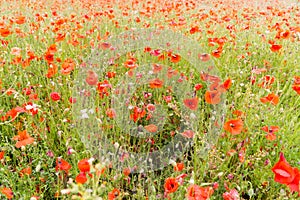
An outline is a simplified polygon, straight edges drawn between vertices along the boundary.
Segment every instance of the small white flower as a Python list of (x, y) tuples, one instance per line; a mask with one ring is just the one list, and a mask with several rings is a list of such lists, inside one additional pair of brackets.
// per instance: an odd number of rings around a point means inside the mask
[(194, 184), (194, 179), (192, 177), (189, 181), (190, 184)]
[(89, 117), (87, 113), (83, 113), (81, 116), (81, 119), (88, 119)]
[(117, 150), (119, 146), (120, 146), (118, 142), (116, 142), (115, 141), (114, 146)]
[(68, 194), (72, 191), (69, 189), (63, 189), (61, 190), (61, 194), (65, 195), (63, 194)]
[(30, 110), (34, 108), (32, 105), (26, 105), (25, 108), (26, 110)]
[(169, 165), (170, 164), (174, 166), (176, 165), (176, 162), (174, 160), (170, 159), (169, 161)]
[(62, 131), (59, 131), (57, 133), (60, 137), (62, 133)]
[(40, 171), (41, 167), (40, 162), (36, 167), (35, 171), (38, 172)]
[(191, 119), (196, 119), (196, 115), (193, 113), (191, 113), (190, 116)]
[(91, 114), (93, 114), (95, 112), (94, 109), (90, 109), (88, 112)]
[(84, 109), (80, 111), (82, 114), (87, 112), (87, 109)]
[(94, 191), (91, 189), (86, 189), (85, 191), (88, 193), (92, 193)]
[(130, 105), (129, 104), (128, 109), (130, 109), (130, 110), (134, 108), (134, 106)]
[(92, 164), (95, 159), (93, 157), (88, 160), (88, 161), (91, 166)]

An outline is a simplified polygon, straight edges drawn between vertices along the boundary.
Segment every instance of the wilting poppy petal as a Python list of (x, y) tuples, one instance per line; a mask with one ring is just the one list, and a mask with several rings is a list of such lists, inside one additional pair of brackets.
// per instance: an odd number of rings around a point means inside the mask
[(191, 130), (187, 130), (185, 131), (182, 133), (181, 133), (184, 137), (189, 138), (193, 138), (195, 133)]
[(157, 132), (158, 128), (156, 125), (152, 124), (148, 125), (143, 127), (148, 131), (148, 132), (153, 133)]

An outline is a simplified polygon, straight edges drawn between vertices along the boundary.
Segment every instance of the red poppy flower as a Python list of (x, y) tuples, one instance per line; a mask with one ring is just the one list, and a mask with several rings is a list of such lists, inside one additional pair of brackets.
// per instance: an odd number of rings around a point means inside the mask
[(190, 34), (193, 34), (200, 31), (198, 26), (194, 26), (196, 27), (192, 27), (190, 30)]
[(14, 108), (10, 110), (6, 113), (6, 118), (11, 117), (12, 121), (13, 120), (19, 115), (17, 114), (25, 112), (27, 111), (23, 108), (21, 107), (18, 107)]
[(26, 21), (26, 17), (24, 16), (20, 16), (16, 17), (16, 21), (15, 19), (16, 24), (19, 24), (20, 25), (25, 23)]
[(209, 87), (210, 92), (211, 91), (213, 91), (216, 90), (214, 91), (224, 92), (227, 90), (220, 88), (219, 82), (212, 82)]
[(11, 199), (13, 198), (13, 193), (11, 189), (9, 188), (3, 187), (5, 188), (2, 188), (1, 187), (0, 192), (6, 196), (6, 198)]
[(17, 136), (15, 136), (14, 135), (13, 140), (17, 140), (18, 141), (15, 146), (17, 147), (15, 148), (20, 148), (20, 147), (28, 145), (33, 143), (34, 142), (34, 138), (30, 137), (26, 130), (22, 131), (19, 131)]
[(143, 109), (136, 107), (133, 109), (133, 113), (130, 115), (130, 119), (131, 119), (135, 122), (142, 118), (146, 115), (146, 111)]
[(63, 62), (61, 72), (63, 75), (67, 75), (69, 74), (74, 70), (75, 66), (75, 61), (74, 63), (73, 59), (69, 58), (67, 59)]
[(201, 61), (206, 62), (210, 60), (210, 55), (206, 53), (202, 53), (204, 54), (199, 54), (199, 56), (197, 57), (199, 57)]
[(168, 178), (165, 181), (164, 188), (166, 193), (172, 193), (176, 192), (179, 186), (178, 182), (177, 182), (176, 178), (170, 178), (172, 177)]
[(268, 95), (268, 96), (260, 98), (260, 100), (262, 103), (266, 103), (270, 102), (271, 104), (276, 105), (279, 103), (279, 98), (276, 94), (272, 93)]
[(223, 193), (223, 195), (222, 195), (224, 200), (240, 200), (239, 194), (237, 190), (236, 189), (232, 189), (228, 192)]
[(52, 64), (54, 61), (54, 54), (50, 52), (47, 51), (44, 56), (44, 58), (47, 62), (48, 64)]
[(113, 200), (118, 199), (116, 198), (120, 195), (120, 191), (119, 190), (115, 188), (116, 189), (114, 189), (110, 192), (108, 194), (108, 200)]
[(191, 130), (188, 130), (184, 131), (182, 134), (181, 132), (182, 136), (183, 136), (187, 138), (193, 138), (195, 133)]
[(76, 183), (84, 184), (87, 180), (86, 173), (82, 172), (80, 172), (76, 177), (75, 179)]
[(54, 54), (57, 52), (57, 48), (56, 44), (52, 44), (48, 47), (47, 52), (53, 55)]
[(78, 167), (81, 172), (89, 172), (90, 170), (90, 165), (88, 161), (88, 159), (83, 159), (78, 162)]
[(295, 176), (294, 180), (290, 183), (288, 185), (289, 189), (290, 187), (291, 192), (298, 192), (298, 196), (300, 197), (300, 170), (297, 168), (293, 168), (294, 170)]
[(110, 118), (112, 119), (116, 117), (116, 111), (112, 108), (108, 108), (106, 111), (106, 115)]
[(292, 183), (296, 176), (295, 170), (292, 168), (286, 160), (283, 153), (281, 151), (280, 153), (280, 157), (278, 162), (273, 166), (272, 170), (275, 175), (275, 176), (274, 180), (279, 183), (284, 184), (288, 184)]
[(262, 130), (268, 133), (272, 133), (277, 132), (279, 131), (279, 127), (277, 126), (265, 126), (261, 128)]
[(228, 131), (229, 132), (234, 135), (240, 134), (243, 128), (243, 121), (240, 119), (234, 119), (227, 121), (224, 125), (224, 130)]
[(30, 175), (32, 172), (31, 167), (27, 167), (23, 169), (20, 171), (20, 177), (23, 177), (25, 175)]
[(283, 39), (285, 39), (289, 38), (290, 34), (289, 30), (285, 31), (280, 33), (280, 37)]
[(176, 54), (172, 54), (168, 57), (170, 57), (170, 62), (174, 63), (178, 63), (181, 59), (181, 56)]
[(232, 83), (231, 79), (229, 78), (226, 80), (225, 80), (223, 84), (222, 83), (220, 87), (226, 90), (227, 90), (231, 87)]
[(293, 84), (292, 89), (298, 93), (296, 94), (299, 94), (300, 96), (300, 84), (298, 85), (294, 85)]
[(202, 87), (203, 89), (203, 85), (201, 84), (195, 84), (194, 89), (197, 91), (199, 91)]
[(144, 48), (144, 52), (150, 52), (152, 50), (151, 47), (147, 46)]
[(126, 176), (126, 177), (130, 175), (131, 171), (130, 168), (125, 168), (123, 171), (124, 176)]
[(300, 76), (294, 76), (293, 83), (295, 85), (300, 85)]
[(98, 75), (93, 71), (89, 70), (87, 74), (86, 81), (89, 85), (97, 85), (98, 81)]
[(260, 87), (267, 88), (274, 83), (275, 79), (275, 77), (269, 75), (265, 75), (267, 76), (264, 76), (261, 83), (257, 85)]
[(156, 109), (155, 105), (153, 104), (148, 104), (146, 107), (149, 112), (154, 112)]
[(262, 130), (266, 132), (267, 133), (266, 138), (271, 141), (275, 140), (276, 139), (276, 135), (274, 133), (278, 131), (279, 129), (279, 127), (277, 126), (265, 126), (261, 128), (263, 129)]
[(149, 87), (152, 88), (161, 88), (162, 87), (164, 82), (161, 80), (157, 78), (156, 79), (150, 80), (149, 83)]
[(47, 78), (51, 78), (52, 77), (56, 74), (57, 74), (58, 70), (57, 64), (56, 66), (53, 62), (52, 65), (51, 63), (48, 69), (48, 73), (46, 75)]
[(234, 110), (232, 113), (232, 114), (237, 116), (240, 117), (244, 115), (244, 112), (243, 112), (239, 110)]
[(185, 99), (183, 101), (185, 106), (189, 108), (191, 110), (197, 110), (198, 106), (198, 99), (197, 97), (193, 97), (195, 98)]
[(2, 37), (6, 37), (10, 35), (11, 34), (13, 33), (7, 28), (0, 28), (0, 34)]
[(102, 42), (99, 46), (99, 48), (100, 48), (104, 50), (109, 49), (111, 46), (112, 45), (106, 42), (103, 43)]
[(77, 99), (73, 97), (70, 97), (69, 100), (69, 102), (73, 104), (74, 103), (76, 103)]
[(209, 104), (217, 104), (221, 102), (221, 93), (218, 91), (214, 90), (212, 91), (206, 91), (205, 96), (205, 101)]
[(57, 158), (56, 163), (56, 168), (55, 166), (56, 171), (57, 171), (61, 170), (66, 172), (67, 174), (68, 172), (71, 168), (71, 166), (68, 162), (61, 158)]
[(170, 67), (169, 67), (167, 72), (167, 76), (168, 78), (172, 78), (172, 77), (177, 75), (178, 73), (178, 71)]
[(56, 37), (55, 38), (55, 42), (59, 42), (64, 40), (66, 36), (66, 34), (64, 33), (58, 33)]
[(267, 140), (272, 141), (276, 139), (276, 135), (273, 133), (267, 133), (266, 138)]
[(136, 59), (132, 58), (131, 58), (127, 60), (126, 60), (124, 64), (125, 68), (133, 69), (139, 66), (136, 64)]
[(1, 161), (4, 157), (5, 153), (4, 151), (0, 151), (0, 159)]
[(31, 102), (29, 102), (23, 105), (23, 107), (29, 112), (33, 115), (35, 115), (39, 112), (38, 111), (37, 105)]
[(195, 184), (191, 184), (187, 189), (187, 193), (186, 195), (188, 200), (207, 200), (212, 195), (214, 191), (212, 187), (201, 187)]
[(182, 171), (184, 168), (184, 163), (176, 163), (176, 165), (174, 167), (174, 171)]
[(215, 57), (216, 58), (220, 58), (222, 53), (222, 47), (220, 47), (217, 49), (212, 51), (211, 55)]
[(270, 48), (272, 52), (278, 52), (282, 47), (282, 45), (272, 44), (272, 46)]
[(152, 65), (152, 67), (153, 73), (157, 73), (161, 71), (163, 69), (162, 65), (158, 64), (157, 65), (156, 63)]
[(109, 78), (114, 78), (116, 76), (116, 72), (115, 72), (110, 71), (106, 73), (106, 76)]
[(265, 68), (254, 68), (251, 72), (255, 74), (260, 74), (267, 71), (267, 69)]
[(53, 101), (56, 101), (60, 100), (61, 97), (59, 93), (57, 92), (52, 92), (50, 95), (50, 96)]
[(97, 85), (97, 90), (99, 93), (100, 98), (103, 98), (105, 96), (109, 96), (109, 88), (111, 88), (111, 84), (108, 84), (110, 83), (106, 80), (102, 81), (104, 82), (98, 82)]

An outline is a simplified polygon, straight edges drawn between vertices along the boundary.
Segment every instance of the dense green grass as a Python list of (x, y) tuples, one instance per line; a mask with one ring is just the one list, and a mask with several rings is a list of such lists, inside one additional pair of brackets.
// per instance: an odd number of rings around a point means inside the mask
[[(34, 196), (44, 199), (108, 199), (111, 191), (119, 189), (119, 199), (158, 199), (167, 198), (164, 185), (167, 178), (187, 174), (175, 193), (167, 194), (172, 199), (187, 199), (187, 188), (192, 184), (215, 189), (210, 199), (222, 199), (224, 193), (236, 188), (241, 199), (297, 199), (299, 193), (291, 193), (287, 186), (275, 182), (272, 168), (279, 159), (279, 153), (283, 152), (290, 165), (299, 169), (300, 163), (300, 122), (300, 95), (292, 88), (295, 83), (294, 77), (300, 76), (299, 49), (299, 4), (270, 3), (260, 4), (259, 8), (249, 5), (243, 8), (243, 2), (231, 4), (226, 1), (222, 4), (217, 0), (212, 3), (192, 1), (182, 3), (175, 1), (164, 2), (154, 1), (136, 3), (123, 1), (115, 4), (97, 1), (93, 3), (78, 0), (73, 2), (64, 1), (60, 3), (21, 1), (1, 2), (0, 41), (0, 134), (1, 141), (0, 150), (5, 153), (1, 161), (0, 181), (1, 198), (5, 198), (2, 188), (10, 188), (13, 192), (13, 199), (29, 199)], [(211, 54), (209, 63), (199, 61), (195, 67), (191, 62), (192, 58), (182, 56), (178, 63), (174, 63), (168, 56), (168, 49), (163, 49), (166, 59), (160, 60), (143, 49), (147, 46), (124, 53), (110, 65), (101, 61), (109, 61), (106, 57), (95, 58), (95, 52), (110, 51), (99, 48), (105, 41), (112, 41), (125, 31), (148, 28), (170, 30), (192, 40), (205, 53)], [(105, 135), (111, 149), (103, 147), (103, 152), (114, 151), (124, 149), (137, 154), (160, 150), (182, 132), (180, 125), (183, 119), (194, 127), (193, 145), (177, 158), (165, 158), (167, 165), (163, 168), (153, 170), (134, 171), (132, 160), (127, 164), (132, 173), (127, 176), (123, 171), (125, 165), (117, 166), (118, 162), (111, 164), (110, 161), (118, 158), (105, 154), (100, 156), (95, 151)], [(165, 113), (164, 124), (156, 117), (162, 113), (156, 112), (152, 122), (143, 117), (135, 122), (128, 115), (133, 113), (125, 106), (122, 97), (118, 105), (110, 102), (119, 87), (126, 89), (127, 83), (137, 81), (137, 78), (127, 76), (129, 69), (123, 66), (130, 57), (135, 57), (138, 67), (134, 73), (144, 73), (143, 83), (137, 86), (129, 99), (129, 105), (141, 107), (150, 103), (159, 104)], [(100, 83), (107, 79), (113, 87), (107, 89), (109, 96), (100, 97), (97, 93), (97, 86), (84, 86), (92, 92), (90, 101), (92, 108), (96, 108), (88, 124), (81, 123), (75, 114), (82, 108), (79, 95), (77, 104), (70, 103), (69, 98), (76, 96), (78, 81), (84, 83), (85, 65), (89, 66), (90, 61), (97, 65), (90, 68), (98, 73)], [(201, 79), (199, 68), (204, 69), (203, 65), (213, 65), (222, 83), (230, 78), (232, 85), (223, 95), (223, 100), (219, 105), (211, 105), (206, 102), (204, 96), (210, 85)], [(159, 130), (156, 135), (142, 138), (130, 133), (130, 129), (125, 129), (121, 122), (124, 118), (126, 123), (131, 121), (131, 126), (158, 124)], [(87, 183), (77, 184), (75, 180), (80, 171), (77, 165), (81, 159), (94, 157)], [(11, 109), (24, 106), (27, 102), (32, 102), (38, 106), (38, 113), (32, 116), (30, 112), (19, 113), (16, 118), (6, 117)], [(57, 50), (52, 64), (57, 66), (58, 70), (50, 79), (46, 75), (51, 66), (44, 56), (51, 44), (56, 44)], [(222, 128), (226, 121), (238, 118), (243, 121), (243, 130), (235, 136)], [(32, 143), (17, 149), (14, 137), (24, 129), (34, 139)], [(26, 51), (31, 50), (35, 56), (27, 66), (12, 61), (17, 57), (11, 53), (14, 47), (20, 48), (23, 61), (29, 57)], [(276, 139), (271, 141), (266, 138), (266, 133), (261, 129), (265, 126), (279, 126), (279, 131), (275, 133)], [(214, 57), (211, 53), (220, 46), (217, 42), (208, 44), (210, 39), (225, 37), (220, 58)], [(189, 110), (183, 103), (184, 99), (193, 97), (198, 96), (198, 110)], [(73, 59), (76, 68), (66, 75), (62, 74), (62, 65), (66, 59)], [(262, 103), (260, 99), (271, 93), (278, 95), (280, 101), (277, 105)], [(71, 169), (67, 171), (55, 169), (58, 156), (70, 163)], [(149, 80), (156, 77), (164, 81), (162, 88), (149, 88)], [(219, 129), (212, 125), (212, 111), (219, 108), (217, 116), (223, 116), (219, 120)], [(147, 74), (153, 68), (149, 64), (158, 63), (164, 66), (160, 74)], [(166, 76), (168, 66), (179, 72), (173, 83)], [(115, 108), (118, 117), (114, 119), (109, 118), (106, 113), (108, 108)], [(271, 51), (270, 39), (283, 47), (277, 52)], [(259, 86), (267, 75), (275, 78), (273, 83)], [(17, 24), (14, 19), (21, 14), (27, 18), (24, 24)], [(58, 92), (62, 98), (54, 102), (49, 95), (53, 92)], [(178, 38), (165, 37), (161, 40), (176, 44)], [(182, 171), (173, 170), (176, 163), (185, 163)], [(276, 34), (281, 34), (286, 31), (290, 32), (288, 38), (276, 38)], [(200, 82), (204, 87), (193, 94), (194, 86)], [(181, 74), (188, 78), (184, 83), (176, 82)], [(20, 175), (22, 168), (31, 168), (31, 173)], [(66, 35), (62, 41), (55, 41), (59, 32)], [(116, 72), (116, 77), (107, 78), (107, 72)], [(264, 73), (256, 74), (254, 68), (265, 69)], [(30, 100), (29, 90), (38, 97)], [(13, 33), (6, 36), (4, 32), (5, 27)], [(152, 93), (152, 97), (144, 98), (144, 92)], [(235, 110), (243, 111), (244, 115), (236, 116)], [(164, 96), (172, 96), (171, 102), (166, 102)], [(194, 113), (197, 120), (191, 119), (190, 113)], [(188, 48), (173, 53), (188, 52)], [(204, 149), (207, 142), (211, 144), (209, 149)], [(196, 27), (200, 29), (194, 33), (190, 30)], [(44, 19), (37, 22), (37, 14)], [(255, 75), (256, 83), (250, 82)], [(25, 35), (17, 33), (19, 28)], [(280, 28), (274, 26), (280, 23)], [(159, 44), (160, 40), (152, 43)], [(143, 44), (137, 40), (137, 44)]]

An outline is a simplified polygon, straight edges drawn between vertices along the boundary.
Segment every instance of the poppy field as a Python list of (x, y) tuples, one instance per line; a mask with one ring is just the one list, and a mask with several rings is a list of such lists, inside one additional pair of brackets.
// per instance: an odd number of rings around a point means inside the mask
[(275, 0), (120, 0), (19, 0), (0, 0), (0, 199), (82, 199), (87, 200), (150, 199), (198, 200), (213, 199), (235, 200), (250, 199), (300, 199), (300, 3), (296, 0), (285, 1)]

